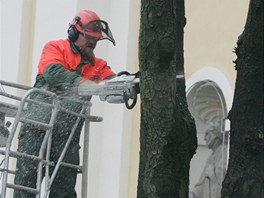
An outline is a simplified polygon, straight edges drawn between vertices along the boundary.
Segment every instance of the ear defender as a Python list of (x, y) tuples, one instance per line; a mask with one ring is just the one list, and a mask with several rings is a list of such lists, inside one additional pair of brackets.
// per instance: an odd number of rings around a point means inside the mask
[(74, 20), (74, 23), (70, 25), (70, 26), (67, 31), (68, 35), (68, 38), (73, 42), (74, 42), (78, 39), (79, 35), (79, 31), (76, 29), (75, 25), (80, 22), (80, 17), (78, 16), (76, 16)]

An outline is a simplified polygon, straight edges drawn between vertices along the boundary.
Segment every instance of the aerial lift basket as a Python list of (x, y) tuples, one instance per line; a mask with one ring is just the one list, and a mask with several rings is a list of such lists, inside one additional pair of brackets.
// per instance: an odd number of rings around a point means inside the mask
[[(14, 189), (26, 191), (35, 194), (35, 198), (40, 198), (42, 197), (47, 198), (54, 179), (60, 167), (64, 166), (76, 169), (82, 174), (82, 180), (81, 184), (82, 188), (81, 197), (87, 197), (88, 175), (88, 164), (89, 142), (89, 134), (90, 122), (98, 122), (102, 121), (102, 117), (92, 116), (90, 114), (91, 103), (87, 100), (83, 100), (78, 97), (73, 98), (71, 97), (61, 97), (49, 91), (0, 80), (0, 148), (1, 146), (0, 155), (4, 155), (3, 164), (0, 168), (1, 180), (1, 191), (0, 198), (7, 198), (7, 189)], [(14, 149), (12, 144), (19, 130), (20, 123), (28, 123), (42, 128), (46, 130), (38, 155), (35, 156), (19, 152)], [(55, 162), (49, 159), (51, 147), (52, 135), (52, 131), (56, 117), (59, 111), (67, 112), (77, 117), (76, 121), (71, 130), (71, 132), (58, 160)], [(10, 182), (10, 176), (15, 174), (14, 167), (12, 171), (10, 161), (11, 159), (24, 158), (31, 159), (38, 162), (37, 177), (36, 188), (14, 184), (14, 182)], [(82, 165), (71, 164), (63, 162), (64, 157), (77, 127), (77, 126), (81, 119), (85, 119), (83, 147), (83, 160)], [(23, 116), (29, 103), (33, 103), (42, 106), (47, 107), (51, 109), (51, 115), (48, 123), (29, 119)], [(61, 100), (72, 100), (75, 102), (81, 103), (82, 107), (81, 112), (75, 112), (60, 105)], [(42, 102), (30, 99), (31, 95), (36, 93), (40, 93), (52, 99), (51, 102)], [(45, 168), (45, 181), (44, 188), (42, 187), (43, 167)], [(11, 126), (9, 121), (6, 122), (5, 118), (13, 119), (13, 122)], [(7, 90), (15, 90), (16, 94), (9, 93)], [(54, 169), (51, 175), (49, 170), (52, 165)], [(10, 131), (9, 133), (8, 127), (10, 127)], [(19, 94), (23, 96), (18, 96)]]

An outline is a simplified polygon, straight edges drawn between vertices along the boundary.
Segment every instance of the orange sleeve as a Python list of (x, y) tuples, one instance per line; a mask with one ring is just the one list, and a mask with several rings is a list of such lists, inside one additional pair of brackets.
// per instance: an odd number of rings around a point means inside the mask
[(46, 67), (50, 65), (55, 63), (60, 64), (67, 69), (69, 69), (70, 68), (66, 68), (67, 64), (65, 64), (65, 61), (63, 56), (63, 52), (61, 48), (53, 42), (52, 41), (45, 44), (45, 45), (42, 51), (42, 52), (38, 66), (38, 74), (43, 74)]
[(95, 59), (95, 64), (98, 65), (99, 71), (99, 77), (100, 81), (101, 81), (111, 76), (114, 76), (115, 74), (111, 69), (111, 67), (107, 65), (107, 62), (105, 60), (98, 58)]

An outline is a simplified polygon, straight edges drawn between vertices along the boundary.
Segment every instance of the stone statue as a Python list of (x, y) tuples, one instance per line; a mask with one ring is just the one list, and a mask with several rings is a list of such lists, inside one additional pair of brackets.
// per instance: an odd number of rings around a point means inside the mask
[(223, 134), (221, 133), (220, 126), (214, 123), (210, 123), (207, 127), (205, 133), (204, 139), (208, 147), (212, 152), (207, 161), (203, 171), (197, 183), (194, 187), (193, 191), (190, 191), (189, 198), (221, 198), (221, 190), (222, 182), (224, 178), (226, 171), (226, 165), (227, 157), (226, 159), (227, 153), (226, 146), (223, 145)]

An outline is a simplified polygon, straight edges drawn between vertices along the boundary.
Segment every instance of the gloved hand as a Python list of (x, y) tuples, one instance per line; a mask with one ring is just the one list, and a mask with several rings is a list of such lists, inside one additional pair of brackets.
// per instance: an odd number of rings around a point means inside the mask
[(83, 79), (79, 82), (79, 86), (83, 86), (91, 84), (97, 84), (95, 82), (87, 79)]
[(78, 93), (80, 89), (84, 89), (86, 87), (97, 84), (96, 82), (86, 79), (84, 79), (80, 81), (78, 87)]

